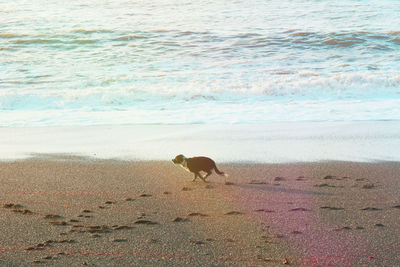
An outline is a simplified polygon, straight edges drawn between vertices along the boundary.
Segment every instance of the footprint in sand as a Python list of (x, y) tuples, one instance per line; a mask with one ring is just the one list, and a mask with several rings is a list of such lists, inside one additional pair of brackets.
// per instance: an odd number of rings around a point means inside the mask
[(188, 187), (184, 187), (180, 190), (185, 191), (190, 191), (193, 189)]
[(400, 205), (396, 205), (391, 208), (393, 208), (400, 209)]
[(371, 189), (376, 188), (376, 185), (372, 183), (368, 183), (361, 186), (363, 187), (360, 188), (365, 189)]
[(111, 231), (110, 227), (109, 227), (105, 225), (93, 225), (95, 226), (90, 226), (83, 228), (83, 232), (84, 231), (91, 233), (110, 233)]
[(114, 201), (106, 201), (105, 204), (109, 205), (117, 203)]
[(338, 207), (323, 206), (321, 207), (320, 208), (320, 209), (331, 210), (344, 210), (344, 208)]
[(91, 234), (90, 236), (93, 238), (98, 238), (102, 236), (98, 234), (97, 234)]
[(155, 225), (159, 223), (157, 222), (156, 222), (148, 220), (138, 220), (133, 223), (135, 224), (140, 224), (151, 225)]
[(24, 210), (13, 210), (14, 212), (18, 212), (24, 214), (24, 215), (28, 215), (33, 214), (33, 212), (27, 209), (22, 209)]
[(110, 227), (109, 227), (105, 225), (97, 226), (99, 225), (90, 226), (78, 225), (74, 225), (70, 232), (85, 233), (95, 234), (104, 233), (110, 233), (111, 231)]
[(126, 198), (125, 201), (134, 201), (136, 199), (132, 198), (128, 197), (130, 198)]
[(188, 222), (191, 221), (187, 218), (176, 217), (173, 221), (174, 222)]
[(44, 219), (58, 220), (63, 219), (63, 217), (59, 215), (52, 214), (48, 214), (44, 216)]
[(26, 248), (25, 250), (29, 251), (36, 250), (44, 250), (46, 245), (41, 243), (42, 244), (39, 244), (35, 246)]
[(384, 227), (384, 225), (380, 223), (375, 224), (376, 227)]
[(188, 214), (188, 216), (190, 216), (195, 217), (193, 216), (205, 217), (209, 215), (206, 214), (195, 212), (192, 213)]
[(216, 188), (214, 186), (207, 184), (205, 187), (205, 189), (211, 189)]
[(168, 195), (172, 193), (168, 191), (164, 191), (163, 194)]
[(64, 239), (60, 240), (48, 240), (43, 243), (39, 243), (34, 246), (26, 248), (25, 250), (30, 251), (36, 250), (36, 251), (40, 250), (44, 250), (47, 247), (51, 246), (51, 244), (56, 244), (56, 243), (60, 244), (64, 244), (66, 243), (70, 244), (77, 243), (77, 241), (73, 239)]
[(3, 208), (10, 209), (19, 209), (23, 208), (23, 206), (19, 204), (9, 203), (7, 203), (3, 205)]
[(190, 240), (191, 243), (198, 245), (202, 245), (206, 244), (206, 242), (199, 240)]
[(287, 180), (283, 177), (275, 177), (274, 180), (276, 182), (280, 181), (284, 181)]
[(127, 242), (127, 239), (121, 238), (117, 239), (119, 238), (114, 238), (110, 240), (113, 242), (117, 242), (118, 243), (123, 242)]
[(302, 234), (302, 232), (300, 231), (295, 230), (291, 232), (291, 234), (298, 235), (298, 234)]
[(310, 210), (305, 208), (299, 207), (300, 208), (295, 208), (288, 210), (291, 211), (312, 211)]
[(223, 184), (228, 185), (234, 185), (235, 183), (227, 181)]
[(381, 210), (381, 209), (373, 207), (367, 207), (360, 210), (365, 211), (377, 211)]
[(251, 184), (266, 184), (266, 182), (264, 181), (254, 180), (252, 180), (248, 183)]
[(133, 227), (125, 225), (120, 226), (116, 225), (114, 225), (113, 228), (115, 230), (128, 230), (133, 228)]
[(225, 215), (241, 215), (244, 213), (237, 211), (232, 211), (225, 213)]
[(153, 195), (149, 194), (144, 194), (146, 193), (139, 195), (139, 197), (150, 197)]
[(345, 186), (340, 186), (332, 185), (325, 183), (321, 184), (315, 184), (314, 187), (318, 187), (323, 188), (323, 187), (338, 188), (342, 188)]
[(70, 225), (70, 224), (64, 221), (56, 220), (52, 221), (49, 223), (56, 226), (66, 226)]
[(267, 209), (258, 209), (254, 211), (257, 212), (263, 212), (270, 213), (275, 212), (275, 211)]
[(22, 209), (24, 208), (23, 206), (19, 204), (7, 203), (8, 204), (4, 204), (3, 207), (4, 208), (12, 210), (14, 212), (21, 213), (25, 215), (29, 215), (33, 214), (33, 212), (27, 209)]

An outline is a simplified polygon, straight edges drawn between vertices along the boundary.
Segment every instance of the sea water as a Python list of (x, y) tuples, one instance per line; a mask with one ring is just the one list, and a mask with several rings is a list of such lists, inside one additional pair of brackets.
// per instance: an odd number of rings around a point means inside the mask
[(64, 1), (58, 0), (12, 1), (0, 0), (0, 126), (41, 126), (139, 124), (235, 124), (306, 121), (400, 121), (400, 2), (396, 0), (339, 1), (301, 0), (286, 1), (202, 0), (80, 0)]

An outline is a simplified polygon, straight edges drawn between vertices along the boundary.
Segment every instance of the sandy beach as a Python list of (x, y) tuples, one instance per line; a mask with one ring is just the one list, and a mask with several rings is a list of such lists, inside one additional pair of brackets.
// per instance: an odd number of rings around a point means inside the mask
[[(164, 1), (79, 1), (0, 1), (0, 266), (193, 266), (339, 266), (400, 266), (400, 29), (400, 1), (305, 1)], [(211, 158), (228, 177), (212, 174), (207, 181), (192, 181), (193, 175), (170, 161), (180, 153), (188, 158), (202, 156)]]
[(392, 162), (368, 163), (334, 162), (274, 164), (219, 164), (219, 168), (230, 175), (228, 180), (215, 174), (209, 177), (209, 183), (191, 181), (192, 175), (168, 161), (129, 161), (103, 160), (71, 156), (51, 155), (18, 161), (0, 162), (0, 222), (0, 266), (30, 266), (34, 264), (56, 266), (103, 265), (124, 266), (278, 266), (282, 265), (299, 266), (395, 266), (400, 264), (399, 250), (400, 238), (399, 218), (400, 214), (400, 163)]

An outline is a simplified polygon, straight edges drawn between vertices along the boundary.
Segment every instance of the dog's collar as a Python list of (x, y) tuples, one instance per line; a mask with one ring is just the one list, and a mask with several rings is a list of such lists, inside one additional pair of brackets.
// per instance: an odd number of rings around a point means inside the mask
[(187, 162), (186, 158), (184, 158), (182, 163), (182, 167), (183, 165), (186, 169), (187, 167)]

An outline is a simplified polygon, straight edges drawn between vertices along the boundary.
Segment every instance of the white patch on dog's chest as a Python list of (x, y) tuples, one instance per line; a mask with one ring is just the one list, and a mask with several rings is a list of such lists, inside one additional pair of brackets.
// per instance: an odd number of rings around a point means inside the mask
[(184, 161), (179, 165), (187, 171), (190, 172), (189, 168), (187, 166), (187, 161), (186, 160)]

